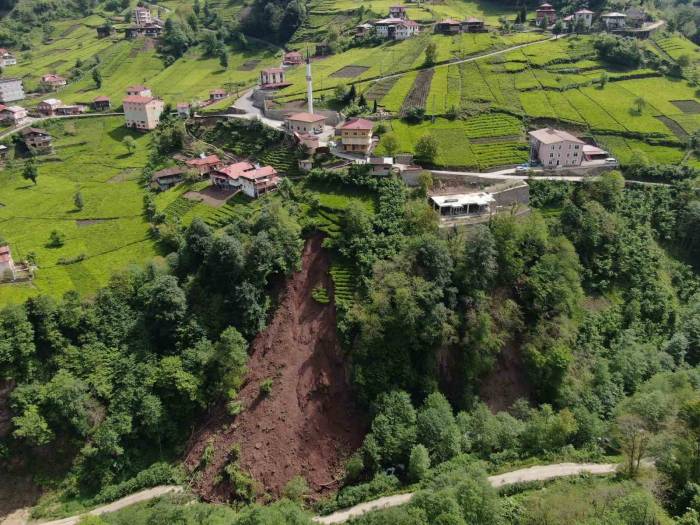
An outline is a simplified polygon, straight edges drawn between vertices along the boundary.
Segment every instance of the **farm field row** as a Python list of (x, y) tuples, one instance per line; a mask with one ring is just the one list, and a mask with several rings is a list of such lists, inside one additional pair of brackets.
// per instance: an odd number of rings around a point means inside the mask
[[(0, 234), (10, 243), (15, 258), (19, 261), (34, 252), (39, 268), (36, 278), (30, 283), (0, 285), (0, 304), (19, 302), (38, 293), (59, 296), (73, 288), (87, 297), (106, 283), (113, 272), (125, 269), (130, 263), (143, 263), (157, 254), (154, 243), (150, 240), (148, 226), (142, 215), (142, 191), (137, 181), (147, 160), (147, 136), (135, 134), (136, 150), (131, 156), (120, 142), (127, 133), (119, 117), (54, 121), (45, 125), (55, 137), (55, 156), (43, 158), (37, 165), (39, 174), (36, 186), (22, 178), (22, 164), (18, 161), (4, 170), (0, 183)], [(60, 247), (49, 247), (49, 236), (54, 229), (65, 235), (65, 244)], [(84, 209), (77, 210), (72, 199), (78, 190), (83, 195)], [(61, 258), (65, 261), (76, 260), (69, 264), (61, 264)]]

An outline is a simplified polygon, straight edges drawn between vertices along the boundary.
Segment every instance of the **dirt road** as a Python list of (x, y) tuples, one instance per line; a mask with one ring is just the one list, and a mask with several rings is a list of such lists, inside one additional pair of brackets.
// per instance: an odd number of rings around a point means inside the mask
[[(607, 474), (615, 472), (616, 464), (586, 464), (562, 463), (552, 465), (536, 466), (489, 477), (488, 480), (493, 487), (499, 487), (507, 485), (532, 481), (539, 481), (575, 475), (587, 472), (593, 474)], [(368, 512), (403, 505), (411, 500), (413, 493), (405, 493), (380, 498), (369, 502), (362, 503), (348, 509), (341, 510), (327, 516), (315, 517), (313, 521), (325, 525), (343, 523), (354, 517), (357, 517)]]
[[(135, 493), (100, 507), (98, 507), (86, 513), (48, 522), (37, 522), (43, 525), (75, 525), (85, 515), (99, 515), (114, 512), (128, 506), (144, 501), (168, 494), (181, 492), (183, 488), (179, 486), (166, 485), (164, 486), (158, 486)], [(16, 512), (8, 516), (0, 522), (0, 525), (26, 525), (29, 521), (29, 509), (21, 509)]]

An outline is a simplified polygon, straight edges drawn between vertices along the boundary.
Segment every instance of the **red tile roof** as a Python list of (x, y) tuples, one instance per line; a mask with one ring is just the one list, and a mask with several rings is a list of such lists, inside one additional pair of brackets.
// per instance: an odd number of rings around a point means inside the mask
[(226, 94), (226, 92), (224, 89), (218, 88), (210, 91), (210, 94)]
[(61, 76), (56, 74), (49, 74), (42, 76), (42, 81), (45, 82), (64, 82), (65, 80), (66, 79)]
[(93, 102), (109, 102), (110, 100), (110, 98), (106, 96), (102, 95), (103, 96), (98, 96), (93, 99)]
[(260, 178), (273, 176), (277, 174), (277, 171), (271, 166), (265, 166), (257, 169), (253, 164), (243, 161), (224, 167), (215, 171), (237, 181), (239, 177), (254, 181)]
[(127, 87), (127, 91), (141, 91), (148, 90), (148, 88), (146, 86), (142, 85), (135, 85)]
[(373, 122), (365, 119), (359, 118), (352, 118), (348, 120), (338, 128), (342, 130), (346, 129), (355, 130), (371, 130), (374, 126)]
[(216, 164), (220, 162), (219, 156), (215, 155), (211, 155), (199, 158), (191, 159), (186, 161), (186, 165), (191, 166), (204, 166), (212, 164)]

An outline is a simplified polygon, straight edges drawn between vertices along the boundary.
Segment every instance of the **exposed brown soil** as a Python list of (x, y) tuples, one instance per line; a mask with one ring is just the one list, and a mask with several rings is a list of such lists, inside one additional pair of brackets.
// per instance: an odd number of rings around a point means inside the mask
[(330, 77), (337, 78), (354, 78), (361, 75), (370, 68), (362, 66), (345, 66), (331, 74)]
[(403, 116), (407, 114), (408, 110), (414, 107), (425, 108), (429, 91), (434, 73), (434, 69), (424, 69), (419, 72), (407, 96), (404, 100), (401, 108), (400, 113)]
[(199, 202), (203, 202), (214, 208), (218, 208), (224, 206), (229, 199), (235, 194), (232, 192), (218, 189), (212, 186), (210, 186), (199, 191), (188, 191), (183, 196), (188, 199)]
[[(366, 420), (355, 407), (346, 376), (346, 370), (336, 331), (336, 315), (333, 303), (323, 305), (313, 300), (311, 293), (316, 286), (323, 285), (330, 292), (333, 288), (328, 274), (329, 256), (321, 249), (322, 237), (315, 237), (306, 243), (302, 260), (302, 269), (288, 279), (275, 314), (267, 329), (257, 336), (252, 344), (248, 376), (238, 398), (245, 409), (235, 419), (221, 410), (196, 433), (191, 442), (185, 463), (192, 472), (200, 465), (202, 454), (208, 443), (213, 443), (215, 456), (194, 479), (193, 487), (205, 500), (222, 502), (231, 499), (232, 493), (227, 483), (216, 483), (232, 447), (238, 443), (241, 450), (239, 466), (259, 482), (264, 491), (277, 496), (292, 477), (302, 474), (315, 496), (336, 488), (342, 474), (344, 461), (361, 443), (366, 427)], [(260, 395), (260, 384), (267, 378), (274, 379), (270, 396)]]

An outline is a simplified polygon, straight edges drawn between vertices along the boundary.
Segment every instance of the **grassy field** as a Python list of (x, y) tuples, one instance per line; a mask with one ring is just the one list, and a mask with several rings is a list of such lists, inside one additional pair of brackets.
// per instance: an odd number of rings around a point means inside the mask
[[(31, 251), (36, 254), (39, 267), (37, 276), (31, 284), (0, 284), (0, 304), (18, 302), (38, 293), (59, 296), (72, 288), (88, 296), (107, 281), (112, 273), (125, 268), (132, 263), (143, 263), (156, 255), (154, 244), (149, 238), (148, 227), (142, 215), (142, 191), (137, 181), (146, 162), (148, 136), (134, 135), (137, 147), (133, 155), (128, 155), (120, 140), (127, 134), (120, 117), (104, 117), (89, 119), (53, 121), (45, 126), (55, 138), (55, 155), (42, 158), (38, 164), (38, 184), (34, 185), (21, 177), (22, 167), (17, 160), (14, 167), (5, 169), (0, 178), (0, 233), (9, 243), (17, 260), (24, 259)], [(54, 229), (65, 235), (65, 244), (59, 248), (48, 248), (49, 236)], [(73, 205), (73, 195), (79, 190), (84, 198), (84, 209), (78, 212)], [(59, 260), (80, 257), (85, 259), (71, 264), (60, 264)]]

